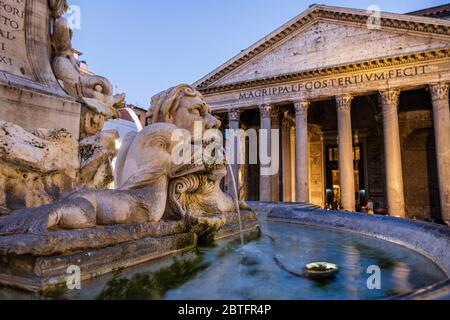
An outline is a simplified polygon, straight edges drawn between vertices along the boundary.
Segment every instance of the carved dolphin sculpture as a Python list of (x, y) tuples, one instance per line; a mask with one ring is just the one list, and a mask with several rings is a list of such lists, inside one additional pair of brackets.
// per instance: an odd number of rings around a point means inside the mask
[(147, 127), (139, 133), (128, 137), (126, 143), (120, 151), (117, 165), (119, 190), (80, 190), (66, 195), (56, 204), (34, 209), (17, 211), (0, 222), (0, 235), (4, 235), (45, 232), (49, 230), (60, 229), (80, 229), (93, 228), (99, 225), (132, 224), (139, 224), (147, 222), (159, 222), (163, 217), (166, 207), (169, 181), (185, 174), (189, 174), (203, 169), (203, 165), (178, 166), (173, 164), (171, 154), (177, 142), (172, 140), (172, 134), (178, 127), (165, 123), (159, 123)]
[[(116, 106), (122, 105), (125, 99), (125, 94), (113, 95), (113, 86), (106, 78), (95, 75), (86, 75), (81, 72), (76, 60), (71, 52), (73, 51), (71, 42), (73, 33), (67, 20), (62, 17), (58, 17), (54, 23), (54, 31), (52, 36), (52, 40), (55, 51), (55, 56), (52, 63), (52, 67), (56, 77), (61, 83), (63, 88), (72, 96), (76, 98), (79, 102), (83, 102), (96, 113), (100, 113), (108, 118), (117, 116)], [(63, 4), (55, 5), (56, 9), (64, 10), (66, 8)]]

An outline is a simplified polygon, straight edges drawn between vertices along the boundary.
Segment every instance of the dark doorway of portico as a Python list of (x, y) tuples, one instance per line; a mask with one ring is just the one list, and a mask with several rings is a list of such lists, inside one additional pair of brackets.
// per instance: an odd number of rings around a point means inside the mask
[(434, 219), (437, 220), (441, 219), (441, 214), (438, 179), (432, 104), (430, 93), (424, 89), (402, 91), (400, 98), (399, 115), (399, 122), (401, 143), (404, 186), (406, 211), (409, 218), (416, 218), (420, 220)]
[[(340, 186), (339, 163), (339, 152), (338, 145), (326, 145), (325, 149), (326, 165), (325, 169), (326, 173), (326, 207), (336, 210), (340, 210)], [(363, 144), (354, 145), (354, 162), (355, 184), (355, 202), (357, 211), (360, 211), (361, 207), (365, 205), (367, 202), (365, 186), (364, 167), (364, 162), (362, 158), (363, 152)]]

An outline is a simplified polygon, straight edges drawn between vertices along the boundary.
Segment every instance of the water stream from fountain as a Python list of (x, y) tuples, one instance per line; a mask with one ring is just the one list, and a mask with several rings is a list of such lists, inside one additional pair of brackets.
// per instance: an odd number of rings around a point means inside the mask
[(243, 230), (240, 207), (239, 200), (239, 196), (238, 189), (237, 180), (232, 169), (232, 165), (228, 162), (227, 167), (228, 165), (229, 172), (231, 176), (234, 192), (234, 198), (238, 216), (240, 234), (241, 244), (243, 245), (245, 244)]

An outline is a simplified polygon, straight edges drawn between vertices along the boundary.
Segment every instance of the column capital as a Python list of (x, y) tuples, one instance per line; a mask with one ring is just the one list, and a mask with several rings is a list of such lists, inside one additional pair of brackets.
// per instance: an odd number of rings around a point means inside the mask
[(308, 111), (311, 104), (311, 102), (307, 100), (303, 100), (295, 102), (294, 103), (294, 104), (297, 116), (298, 115), (306, 115)]
[(336, 96), (336, 101), (338, 110), (344, 111), (351, 110), (351, 104), (354, 96), (347, 94), (345, 95)]
[(261, 116), (261, 118), (270, 118), (272, 114), (273, 106), (271, 105), (267, 105), (261, 105), (259, 108)]
[(429, 86), (431, 95), (433, 101), (446, 100), (448, 101), (449, 97), (449, 84), (445, 83), (434, 83), (436, 84), (432, 84)]
[(229, 110), (228, 117), (229, 115), (229, 121), (240, 121), (241, 110), (237, 109), (233, 109)]
[(401, 91), (398, 89), (388, 89), (390, 90), (380, 91), (380, 94), (381, 100), (383, 107), (389, 106), (393, 106), (398, 107), (399, 105), (399, 100)]

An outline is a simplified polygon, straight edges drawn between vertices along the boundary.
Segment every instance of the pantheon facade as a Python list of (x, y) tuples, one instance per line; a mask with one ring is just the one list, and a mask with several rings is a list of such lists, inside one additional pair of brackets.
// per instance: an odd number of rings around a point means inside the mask
[[(223, 120), (223, 129), (280, 129), (279, 154), (282, 163), (279, 173), (269, 176), (261, 174), (262, 165), (234, 165), (234, 170), (239, 179), (241, 196), (248, 200), (302, 202), (354, 211), (370, 202), (374, 204), (374, 209), (395, 216), (422, 219), (442, 219), (450, 222), (450, 122), (449, 99), (450, 69), (450, 5), (427, 9), (407, 14), (381, 13), (353, 9), (314, 5), (195, 83), (196, 88), (203, 93), (216, 115)], [(242, 140), (236, 146), (243, 155), (249, 154), (249, 140)]]

